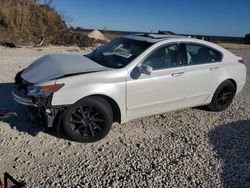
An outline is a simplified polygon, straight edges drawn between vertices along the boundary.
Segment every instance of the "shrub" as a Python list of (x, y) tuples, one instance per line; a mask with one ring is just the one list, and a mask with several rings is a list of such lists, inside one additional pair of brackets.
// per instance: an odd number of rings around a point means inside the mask
[(250, 34), (246, 34), (245, 37), (245, 42), (246, 44), (250, 44)]

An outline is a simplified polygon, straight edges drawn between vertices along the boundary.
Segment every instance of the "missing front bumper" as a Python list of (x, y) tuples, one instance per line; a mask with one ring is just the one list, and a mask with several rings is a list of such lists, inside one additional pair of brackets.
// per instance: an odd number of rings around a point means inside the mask
[(15, 101), (20, 104), (25, 106), (36, 107), (37, 107), (37, 104), (33, 103), (33, 100), (27, 96), (22, 93), (23, 92), (16, 90), (18, 89), (13, 89), (12, 92), (12, 96)]
[(15, 88), (15, 89), (12, 90), (12, 96), (15, 101), (25, 107), (27, 114), (27, 115), (31, 121), (37, 120), (43, 124), (47, 127), (52, 127), (55, 125), (59, 125), (61, 120), (61, 116), (66, 107), (67, 106), (51, 106), (51, 100), (52, 96), (51, 95), (47, 96), (43, 96), (32, 98), (26, 95), (25, 94), (22, 90), (20, 91)]
[[(48, 106), (45, 105), (47, 104), (40, 104), (41, 100), (39, 101), (38, 101), (35, 99), (33, 99), (25, 94), (22, 90), (20, 91), (15, 88), (15, 89), (12, 90), (12, 96), (15, 101), (25, 107), (28, 118), (32, 121), (34, 121), (36, 120), (41, 122), (47, 126), (48, 127), (52, 127), (55, 116), (54, 112), (53, 114), (52, 111), (53, 110), (48, 110)], [(47, 102), (48, 101), (44, 102), (47, 103)]]

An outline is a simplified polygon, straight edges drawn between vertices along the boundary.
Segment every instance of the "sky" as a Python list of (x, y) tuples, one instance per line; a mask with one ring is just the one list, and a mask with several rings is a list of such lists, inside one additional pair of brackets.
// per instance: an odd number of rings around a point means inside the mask
[(187, 34), (218, 35), (223, 36), (243, 36), (248, 33), (250, 33), (250, 0), (54, 0), (53, 5), (56, 9), (67, 16), (72, 18), (71, 25), (75, 27), (79, 26), (85, 28), (92, 29), (123, 30), (128, 31), (155, 32), (159, 30), (169, 30), (176, 33)]

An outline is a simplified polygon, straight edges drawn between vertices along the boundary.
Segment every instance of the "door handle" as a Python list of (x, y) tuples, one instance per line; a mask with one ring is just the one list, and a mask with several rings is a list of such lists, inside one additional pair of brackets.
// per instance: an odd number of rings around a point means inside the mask
[(212, 67), (211, 66), (210, 71), (215, 71), (219, 69), (221, 67)]
[(177, 73), (172, 73), (171, 76), (174, 77), (178, 77), (184, 74), (184, 72), (179, 72)]

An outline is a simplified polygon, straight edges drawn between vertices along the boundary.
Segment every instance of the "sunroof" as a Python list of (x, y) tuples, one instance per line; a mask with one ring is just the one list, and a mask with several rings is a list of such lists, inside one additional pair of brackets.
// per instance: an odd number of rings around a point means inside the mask
[(161, 39), (173, 37), (176, 35), (171, 35), (159, 34), (145, 33), (144, 34), (140, 34), (137, 36), (143, 36), (155, 39)]
[(159, 34), (149, 33), (145, 33), (143, 34), (139, 34), (136, 36), (142, 36), (147, 37), (153, 39), (160, 39), (175, 38), (182, 38), (186, 36), (177, 35), (165, 34)]

